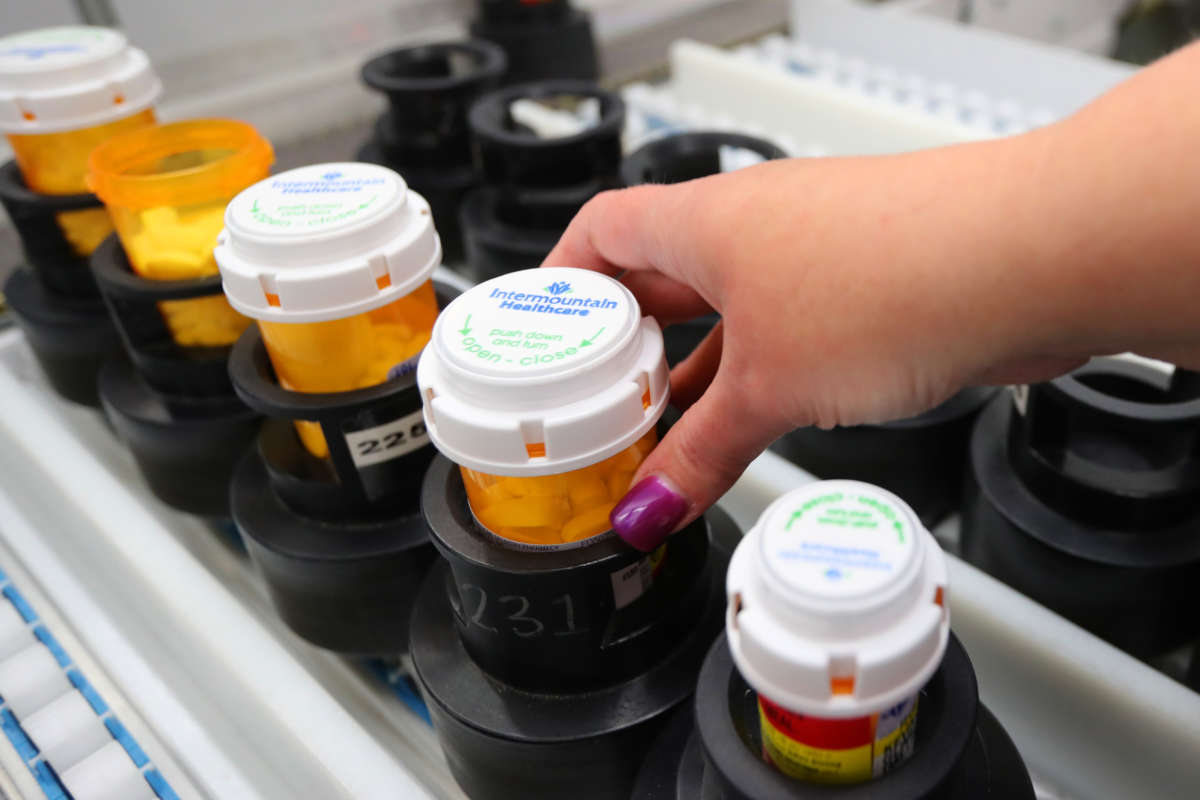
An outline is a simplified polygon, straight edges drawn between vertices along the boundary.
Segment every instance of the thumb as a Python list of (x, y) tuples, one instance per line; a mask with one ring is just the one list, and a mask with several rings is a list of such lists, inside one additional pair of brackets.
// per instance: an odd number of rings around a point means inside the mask
[(632, 547), (647, 552), (656, 548), (672, 533), (694, 520), (728, 490), (749, 464), (776, 436), (762, 416), (749, 413), (739, 385), (730, 379), (724, 370), (720, 370), (708, 390), (688, 410), (640, 466), (631, 489), (609, 515), (613, 530)]

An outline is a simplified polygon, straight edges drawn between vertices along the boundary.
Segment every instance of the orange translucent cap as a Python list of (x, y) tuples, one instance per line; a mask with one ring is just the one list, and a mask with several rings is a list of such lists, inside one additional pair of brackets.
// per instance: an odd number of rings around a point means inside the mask
[(274, 155), (271, 145), (253, 126), (236, 120), (204, 119), (147, 127), (115, 137), (95, 149), (89, 158), (88, 186), (106, 205), (135, 209), (168, 206), (180, 207), (200, 203), (228, 200), (248, 185), (260, 179), (272, 163)]

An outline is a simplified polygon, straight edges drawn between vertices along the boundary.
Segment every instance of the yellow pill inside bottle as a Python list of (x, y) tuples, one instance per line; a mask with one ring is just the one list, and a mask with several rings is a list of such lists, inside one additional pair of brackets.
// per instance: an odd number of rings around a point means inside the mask
[[(130, 46), (123, 34), (113, 29), (84, 26), (70, 26), (35, 30), (0, 38), (0, 127), (9, 142), (24, 182), (31, 191), (54, 196), (87, 193), (88, 158), (95, 148), (112, 137), (155, 124), (153, 104), (161, 94), (161, 84), (143, 52)], [(87, 256), (113, 231), (112, 222), (103, 208), (61, 212), (56, 220), (76, 254)]]
[[(240, 121), (215, 119), (190, 121), (144, 128), (115, 137), (91, 152), (88, 183), (108, 209), (133, 272), (151, 280), (176, 281), (206, 277), (218, 271), (212, 252), (223, 224), (226, 205), (239, 191), (265, 177), (274, 158), (271, 144), (251, 126)], [(250, 322), (219, 296), (161, 302), (159, 308), (167, 328), (177, 344), (184, 346), (230, 346)]]
[(471, 513), (482, 529), (506, 542), (526, 547), (575, 545), (610, 531), (609, 514), (629, 488), (633, 475), (657, 442), (656, 424), (669, 398), (661, 331), (652, 319), (642, 317), (636, 301), (622, 284), (595, 272), (566, 268), (545, 268), (508, 274), (469, 289), (447, 307), (435, 326), (431, 345), (419, 363), (418, 374), (430, 439), (441, 452), (459, 465)]
[[(279, 384), (289, 390), (308, 393), (337, 393), (370, 387), (415, 371), (417, 358), (429, 340), (439, 311), (431, 276), (441, 259), (441, 247), (425, 200), (409, 189), (397, 173), (376, 165), (338, 163), (307, 166), (266, 179), (237, 195), (225, 211), (225, 226), (215, 253), (229, 302), (236, 310), (256, 320)], [(327, 458), (330, 451), (319, 423), (300, 420), (295, 425), (302, 444), (314, 457)]]
[(652, 428), (633, 444), (596, 464), (566, 473), (534, 477), (496, 476), (464, 467), (460, 468), (471, 509), (479, 522), (492, 533), (513, 540), (532, 544), (553, 545), (577, 542), (610, 530), (609, 513), (628, 490), (634, 469), (657, 442), (657, 432)]

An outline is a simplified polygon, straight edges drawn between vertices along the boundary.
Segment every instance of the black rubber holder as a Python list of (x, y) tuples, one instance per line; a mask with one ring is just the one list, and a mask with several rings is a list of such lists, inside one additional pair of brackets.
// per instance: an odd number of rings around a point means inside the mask
[(115, 358), (104, 364), (99, 377), (99, 393), (108, 419), (121, 438), (130, 448), (153, 493), (163, 502), (179, 510), (205, 517), (223, 519), (229, 517), (229, 484), (235, 465), (257, 433), (262, 419), (233, 396), (185, 397), (164, 394), (147, 385), (134, 366), (122, 358)]
[[(290, 391), (278, 386), (257, 326), (247, 329), (234, 348), (228, 368), (239, 396), (251, 407), (269, 417), (258, 438), (257, 447), (245, 455), (234, 476), (231, 491), (232, 514), (252, 560), (266, 584), (275, 609), (292, 631), (319, 647), (355, 656), (393, 655), (407, 652), (412, 605), (420, 584), (436, 558), (420, 508), (421, 482), (435, 450), (428, 442), (415, 372), (395, 377), (382, 384), (348, 392), (311, 394)], [(330, 459), (316, 459), (301, 445), (291, 420), (318, 421), (330, 451)], [(434, 283), (441, 308), (459, 292), (446, 284)], [(399, 455), (383, 459), (390, 448)]]
[(97, 288), (88, 266), (88, 257), (77, 254), (64, 235), (57, 221), (57, 214), (64, 212), (103, 208), (102, 203), (95, 195), (88, 193), (69, 195), (43, 195), (26, 188), (15, 160), (0, 165), (0, 201), (11, 219), (21, 242), (26, 262), (50, 296), (93, 298), (97, 297)]
[[(627, 798), (642, 758), (668, 717), (688, 700), (706, 650), (723, 625), (726, 556), (737, 533), (728, 517), (716, 509), (670, 539), (657, 568), (651, 573), (650, 558), (627, 547), (611, 533), (576, 548), (534, 553), (501, 544), (473, 520), (458, 467), (439, 455), (427, 473), (422, 504), (434, 544), (446, 560), (426, 580), (413, 611), (411, 654), (414, 676), (424, 696), (453, 776), (473, 800), (508, 800), (518, 798)], [(623, 595), (632, 580), (643, 594)], [(618, 608), (618, 591), (628, 602)]]
[(104, 241), (91, 256), (92, 271), (131, 361), (145, 382), (157, 391), (167, 394), (188, 397), (230, 398), (234, 392), (227, 373), (227, 362), (232, 346), (180, 346), (171, 337), (157, 305), (161, 301), (182, 300), (223, 294), (220, 274), (178, 281), (150, 280), (134, 273), (117, 236), (113, 234)]
[(149, 280), (134, 274), (116, 234), (107, 238), (91, 256), (92, 271), (129, 358), (107, 362), (100, 372), (99, 387), (102, 405), (114, 429), (129, 446), (154, 494), (167, 504), (185, 512), (221, 519), (229, 518), (229, 482), (235, 466), (258, 431), (262, 419), (236, 397), (228, 376), (227, 362), (231, 347), (186, 347), (175, 344), (158, 309), (158, 303), (222, 294), (220, 275), (181, 281)]
[(4, 285), (4, 295), (42, 370), (55, 391), (67, 400), (87, 406), (100, 407), (97, 380), (101, 365), (106, 359), (121, 357), (120, 342), (107, 310), (99, 298), (75, 298), (50, 294), (28, 269), (14, 270)]
[[(550, 81), (507, 87), (484, 96), (471, 109), (469, 119), (484, 184), (469, 193), (462, 204), (461, 217), (469, 276), (478, 282), (515, 270), (537, 266), (548, 254), (578, 210), (596, 193), (618, 186), (625, 107), (619, 96), (582, 81)], [(511, 116), (511, 104), (521, 98), (551, 103), (558, 98), (595, 98), (600, 104), (598, 123), (574, 135), (544, 139), (516, 123)]]
[(594, 80), (599, 76), (598, 56), (591, 25), (590, 15), (571, 6), (568, 0), (543, 0), (536, 2), (517, 0), (478, 0), (479, 15), (470, 23), (471, 36), (495, 42), (507, 54), (509, 64), (506, 83), (515, 83), (552, 79), (571, 79)]
[(632, 800), (967, 800), (1034, 800), (1034, 788), (1020, 754), (996, 719), (978, 701), (977, 685), (970, 661), (958, 640), (953, 635), (941, 666), (920, 693), (914, 754), (909, 761), (880, 779), (848, 786), (807, 783), (789, 778), (762, 760), (756, 695), (735, 668), (724, 635), (713, 644), (700, 674), (694, 705), (679, 711), (650, 753), (638, 777)]
[(384, 165), (400, 173), (411, 188), (429, 201), (447, 261), (459, 261), (464, 257), (458, 210), (467, 191), (479, 182), (473, 159), (467, 117), (470, 106), (480, 95), (496, 87), (508, 64), (504, 52), (496, 45), (479, 39), (433, 43), (395, 49), (370, 59), (362, 68), (363, 83), (388, 97), (389, 109), (376, 121), (372, 138), (357, 154), (359, 160)]
[[(408, 650), (409, 624), (414, 597), (436, 556), (414, 497), (409, 512), (394, 512), (386, 518), (327, 520), (300, 513), (283, 500), (270, 479), (261, 447), (249, 449), (234, 474), (230, 494), (231, 513), (256, 568), (265, 581), (274, 608), (291, 630), (314, 645), (347, 655), (368, 656), (401, 654)], [(262, 438), (290, 436), (294, 450), (302, 450), (289, 421), (267, 420)]]
[[(766, 160), (786, 158), (787, 153), (771, 142), (750, 136), (726, 132), (689, 132), (671, 135), (649, 142), (624, 158), (620, 168), (621, 182), (628, 187), (644, 184), (674, 184), (717, 174), (722, 171), (721, 156), (722, 148), (739, 148), (751, 151)], [(664, 327), (664, 343), (668, 365), (674, 366), (688, 356), (710, 332), (720, 318), (716, 313)]]
[(944, 403), (916, 417), (878, 425), (855, 426), (825, 430), (814, 427), (798, 429), (780, 438), (771, 449), (822, 479), (856, 479), (886, 488), (905, 500), (917, 513), (925, 526), (931, 527), (960, 506), (967, 456), (967, 447), (973, 423), (988, 400), (995, 395), (996, 389), (977, 387), (963, 390)]
[(996, 397), (980, 418), (973, 433), (962, 527), (962, 548), (967, 559), (1032, 598), (1138, 657), (1153, 657), (1183, 645), (1200, 635), (1200, 442), (1200, 374), (1177, 369), (1172, 378), (1146, 364), (1098, 358), (1073, 374)]

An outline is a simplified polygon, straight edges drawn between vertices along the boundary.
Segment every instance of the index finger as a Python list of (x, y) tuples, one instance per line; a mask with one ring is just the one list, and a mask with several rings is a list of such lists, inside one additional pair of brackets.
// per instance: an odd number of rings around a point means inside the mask
[(664, 245), (663, 230), (669, 230), (679, 204), (675, 187), (646, 185), (627, 189), (607, 191), (597, 195), (587, 202), (571, 222), (555, 247), (543, 262), (543, 266), (567, 266), (591, 269), (615, 277), (628, 270), (661, 269), (669, 254)]

